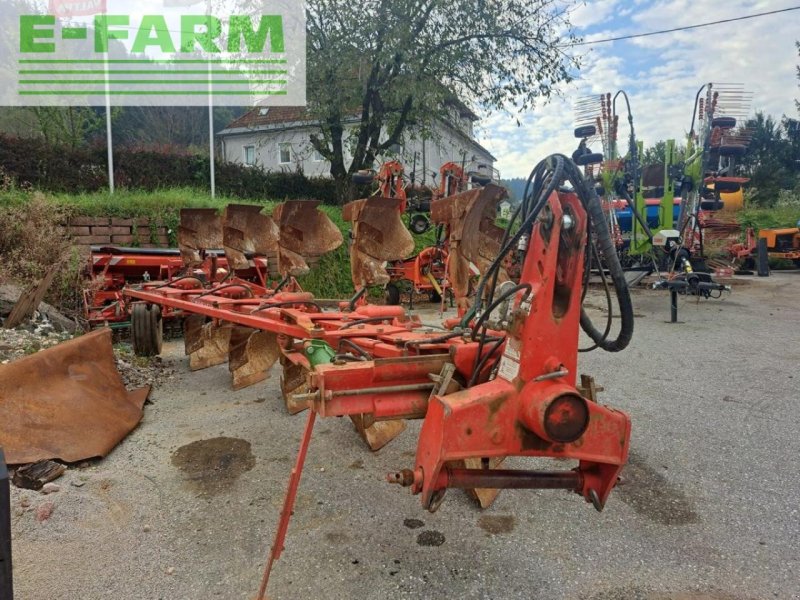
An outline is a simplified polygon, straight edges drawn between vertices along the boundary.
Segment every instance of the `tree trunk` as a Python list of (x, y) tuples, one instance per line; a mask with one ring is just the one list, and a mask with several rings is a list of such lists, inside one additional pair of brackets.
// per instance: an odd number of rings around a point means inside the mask
[(346, 172), (334, 177), (336, 203), (339, 207), (354, 199), (355, 186), (354, 185), (349, 174)]

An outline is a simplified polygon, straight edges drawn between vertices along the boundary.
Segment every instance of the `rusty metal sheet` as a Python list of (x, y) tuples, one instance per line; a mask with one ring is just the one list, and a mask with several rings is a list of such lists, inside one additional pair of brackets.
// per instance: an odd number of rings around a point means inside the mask
[(216, 209), (180, 209), (180, 222), (178, 230), (178, 243), (182, 258), (185, 264), (192, 266), (198, 265), (203, 261), (199, 251), (206, 249), (218, 249), (223, 247), (222, 219)]
[(326, 214), (318, 209), (319, 201), (296, 200), (284, 202), (273, 209), (273, 219), (277, 222), (280, 229), (280, 245), (285, 248), (304, 257), (317, 256), (333, 251), (343, 243), (343, 237), (340, 230)]
[(30, 463), (45, 459), (56, 459), (71, 462), (107, 455), (141, 420), (143, 404), (149, 392), (149, 386), (128, 393), (114, 362), (111, 329), (103, 328), (0, 367), (0, 443), (10, 464)]
[(223, 245), (228, 264), (234, 269), (244, 269), (250, 265), (245, 253), (260, 255), (273, 254), (277, 252), (280, 235), (279, 227), (273, 219), (261, 212), (262, 206), (250, 205), (231, 204), (226, 207), (222, 217), (222, 227)]

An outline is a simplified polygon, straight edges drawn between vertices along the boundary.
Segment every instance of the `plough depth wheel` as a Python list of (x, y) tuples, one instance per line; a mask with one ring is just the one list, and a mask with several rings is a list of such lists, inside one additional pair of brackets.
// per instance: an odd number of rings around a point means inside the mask
[(133, 304), (131, 315), (131, 335), (134, 354), (138, 356), (154, 356), (160, 354), (162, 348), (163, 334), (163, 322), (160, 306), (143, 302), (137, 302)]

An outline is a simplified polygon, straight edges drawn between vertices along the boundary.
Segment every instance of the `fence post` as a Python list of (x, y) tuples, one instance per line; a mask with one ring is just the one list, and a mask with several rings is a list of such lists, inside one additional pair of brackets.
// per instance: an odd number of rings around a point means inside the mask
[(2, 448), (0, 448), (0, 597), (4, 600), (13, 600), (12, 567), (10, 509), (10, 496), (9, 477)]

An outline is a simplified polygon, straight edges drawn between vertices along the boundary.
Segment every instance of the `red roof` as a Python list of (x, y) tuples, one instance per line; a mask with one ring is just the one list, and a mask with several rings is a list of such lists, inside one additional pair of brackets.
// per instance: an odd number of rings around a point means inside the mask
[(227, 125), (227, 129), (240, 128), (253, 128), (261, 126), (312, 120), (306, 108), (301, 106), (274, 106), (272, 107), (255, 107), (237, 119)]

